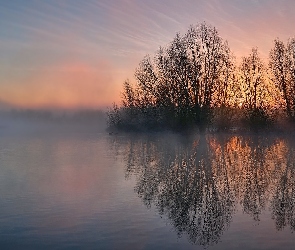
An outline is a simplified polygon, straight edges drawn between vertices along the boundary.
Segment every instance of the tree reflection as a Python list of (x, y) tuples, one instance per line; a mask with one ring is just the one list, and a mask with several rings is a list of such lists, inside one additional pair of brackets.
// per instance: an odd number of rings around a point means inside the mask
[(183, 137), (171, 136), (139, 138), (134, 137), (116, 139), (117, 152), (123, 155), (126, 166), (126, 177), (135, 176), (136, 180), (135, 190), (144, 203), (148, 207), (155, 205), (161, 215), (167, 217), (175, 229), (178, 235), (186, 234), (192, 243), (207, 246), (218, 242), (221, 236), (230, 224), (237, 204), (241, 205), (243, 212), (250, 215), (255, 221), (259, 221), (261, 212), (269, 206), (272, 210), (272, 214), (278, 230), (290, 225), (291, 230), (295, 230), (295, 214), (294, 210), (295, 190), (294, 146), (282, 139), (254, 136), (198, 135), (193, 137)]
[(274, 190), (273, 197), (271, 202), (273, 218), (274, 218), (276, 224), (276, 228), (279, 230), (283, 229), (286, 225), (290, 225), (292, 231), (295, 231), (295, 165), (294, 158), (295, 154), (294, 149), (294, 145), (283, 143), (282, 144), (281, 152), (281, 156), (276, 163), (277, 165), (277, 182)]

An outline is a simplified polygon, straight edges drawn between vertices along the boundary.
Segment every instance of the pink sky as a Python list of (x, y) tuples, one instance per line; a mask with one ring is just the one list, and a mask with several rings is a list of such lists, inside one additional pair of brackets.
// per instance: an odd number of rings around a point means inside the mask
[(185, 33), (190, 24), (196, 24), (205, 21), (218, 29), (222, 37), (228, 41), (231, 48), (238, 59), (248, 54), (252, 46), (257, 46), (262, 56), (266, 61), (274, 39), (278, 37), (285, 40), (295, 35), (294, 27), (295, 19), (295, 1), (285, 0), (186, 0), (182, 1), (170, 0), (96, 0), (32, 1), (13, 0), (0, 2), (0, 102), (26, 108), (103, 108), (109, 106), (114, 102), (119, 102), (122, 82), (128, 78), (132, 80), (134, 71), (141, 59), (147, 54), (153, 54), (159, 46), (163, 46), (170, 42), (177, 32)]

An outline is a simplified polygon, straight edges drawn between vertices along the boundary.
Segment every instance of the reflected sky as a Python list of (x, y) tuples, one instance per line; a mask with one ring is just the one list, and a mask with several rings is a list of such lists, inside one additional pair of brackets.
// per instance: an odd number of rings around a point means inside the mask
[[(58, 242), (62, 249), (81, 246), (81, 240), (86, 246), (99, 241), (107, 227), (109, 231), (115, 230), (115, 224), (122, 220), (122, 212), (133, 203), (127, 204), (119, 197), (124, 197), (124, 185), (130, 185), (121, 178), (120, 169), (115, 169), (113, 157), (104, 153), (104, 139), (99, 135), (93, 134), (94, 139), (86, 136), (78, 136), (71, 138), (72, 136), (61, 136), (52, 135), (40, 137), (20, 136), (16, 138), (2, 138), (0, 146), (1, 157), (0, 184), (1, 204), (0, 213), (0, 245), (3, 250), (12, 245), (12, 249), (21, 249), (24, 245), (34, 249), (41, 247), (55, 247)], [(118, 204), (119, 208), (115, 209)]]
[(49, 128), (42, 132), (28, 133), (0, 133), (0, 249), (9, 249), (95, 249), (205, 249), (290, 249), (294, 244), (294, 172), (294, 142), (288, 138), (272, 136), (206, 135), (185, 136), (166, 134), (142, 135), (109, 135), (104, 132), (86, 129), (70, 131), (62, 130), (58, 132), (55, 127), (51, 134)]
[[(107, 134), (95, 131), (89, 132), (87, 128), (67, 132), (63, 127), (59, 132), (55, 126), (52, 131), (48, 128), (30, 133), (25, 129), (8, 133), (8, 128), (2, 128), (0, 147), (0, 249), (7, 249), (148, 249), (153, 249), (159, 246), (176, 247), (182, 245), (189, 248), (190, 244), (184, 239), (179, 241), (175, 236), (172, 231), (154, 210), (147, 210), (135, 193), (133, 189), (135, 182), (133, 178), (125, 179), (124, 167), (120, 159), (114, 156)], [(170, 242), (165, 243), (164, 238)]]

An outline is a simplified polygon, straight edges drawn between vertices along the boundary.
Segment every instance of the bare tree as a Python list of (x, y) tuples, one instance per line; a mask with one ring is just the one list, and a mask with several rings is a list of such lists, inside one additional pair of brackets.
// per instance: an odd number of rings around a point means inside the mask
[(286, 45), (279, 39), (274, 40), (274, 47), (271, 49), (269, 57), (269, 66), (273, 75), (273, 80), (276, 85), (282, 93), (282, 96), (285, 102), (285, 106), (288, 117), (294, 120), (295, 118), (295, 39), (293, 38), (288, 41)]
[(271, 124), (272, 115), (273, 109), (272, 107), (276, 101), (277, 92), (275, 87), (269, 79), (268, 77), (266, 68), (262, 60), (259, 55), (257, 48), (252, 48), (251, 52), (248, 57), (243, 57), (239, 70), (240, 74), (241, 88), (241, 92), (243, 96), (243, 107), (246, 111), (246, 117), (251, 126), (252, 124), (254, 128), (258, 128), (266, 126)]
[(123, 107), (128, 108), (134, 108), (136, 105), (137, 100), (136, 99), (136, 93), (132, 86), (131, 85), (129, 80), (126, 80), (123, 84), (122, 102), (123, 106)]
[(243, 58), (240, 67), (236, 67), (235, 58), (229, 47), (228, 43), (221, 38), (216, 28), (204, 23), (195, 26), (191, 26), (184, 35), (177, 34), (170, 44), (165, 47), (160, 47), (154, 56), (145, 56), (135, 71), (135, 84), (131, 85), (129, 81), (124, 82), (122, 100), (125, 115), (129, 114), (125, 119), (121, 119), (122, 123), (131, 121), (135, 124), (137, 119), (138, 126), (149, 124), (150, 127), (158, 127), (181, 128), (196, 125), (203, 129), (213, 118), (224, 127), (228, 127), (228, 122), (236, 111), (238, 106), (246, 110), (248, 120), (267, 123), (272, 115), (273, 108), (279, 103), (281, 93), (276, 88), (278, 87), (282, 93), (288, 116), (295, 118), (295, 39), (291, 39), (286, 46), (277, 39), (274, 48), (270, 54), (270, 66), (272, 70), (274, 81), (269, 80), (267, 69), (259, 55), (257, 48), (253, 48), (249, 56)]
[[(230, 103), (229, 99), (233, 97), (234, 62), (234, 58), (227, 43), (223, 41), (215, 28), (204, 23), (195, 26), (191, 26), (183, 37), (178, 33), (170, 44), (166, 48), (161, 47), (152, 60), (148, 55), (141, 61), (135, 72), (137, 97), (139, 103), (142, 103), (142, 107), (152, 107), (163, 108), (172, 112), (174, 119), (184, 122), (206, 123), (209, 118), (209, 114), (212, 107), (226, 105)], [(129, 97), (127, 93), (123, 98)]]
[(257, 48), (252, 48), (250, 55), (242, 58), (242, 62), (240, 66), (240, 74), (244, 96), (244, 107), (249, 110), (253, 110), (258, 108), (263, 107), (265, 99), (266, 92), (265, 91), (265, 68), (261, 59), (259, 56)]

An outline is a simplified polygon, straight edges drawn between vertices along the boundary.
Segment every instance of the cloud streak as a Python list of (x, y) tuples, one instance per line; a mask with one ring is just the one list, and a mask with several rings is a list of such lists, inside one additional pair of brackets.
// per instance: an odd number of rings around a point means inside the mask
[[(170, 42), (177, 32), (185, 32), (190, 24), (194, 24), (205, 21), (217, 27), (222, 37), (228, 40), (233, 51), (239, 57), (247, 55), (253, 46), (257, 46), (263, 58), (267, 59), (273, 41), (277, 36), (284, 40), (295, 35), (293, 27), (295, 20), (293, 13), (295, 2), (287, 0), (278, 1), (274, 0), (249, 1), (237, 0), (201, 0), (197, 1), (189, 0), (181, 1), (171, 0), (151, 1), (137, 0), (117, 0), (83, 1), (79, 0), (51, 1), (1, 1), (0, 6), (0, 99), (22, 106), (84, 106), (99, 106), (108, 105), (117, 100), (120, 93), (120, 85), (125, 78), (132, 78), (134, 70), (141, 58), (146, 54), (153, 54), (158, 48)], [(83, 68), (72, 70), (65, 65), (79, 65)], [(107, 94), (110, 89), (113, 94)]]

